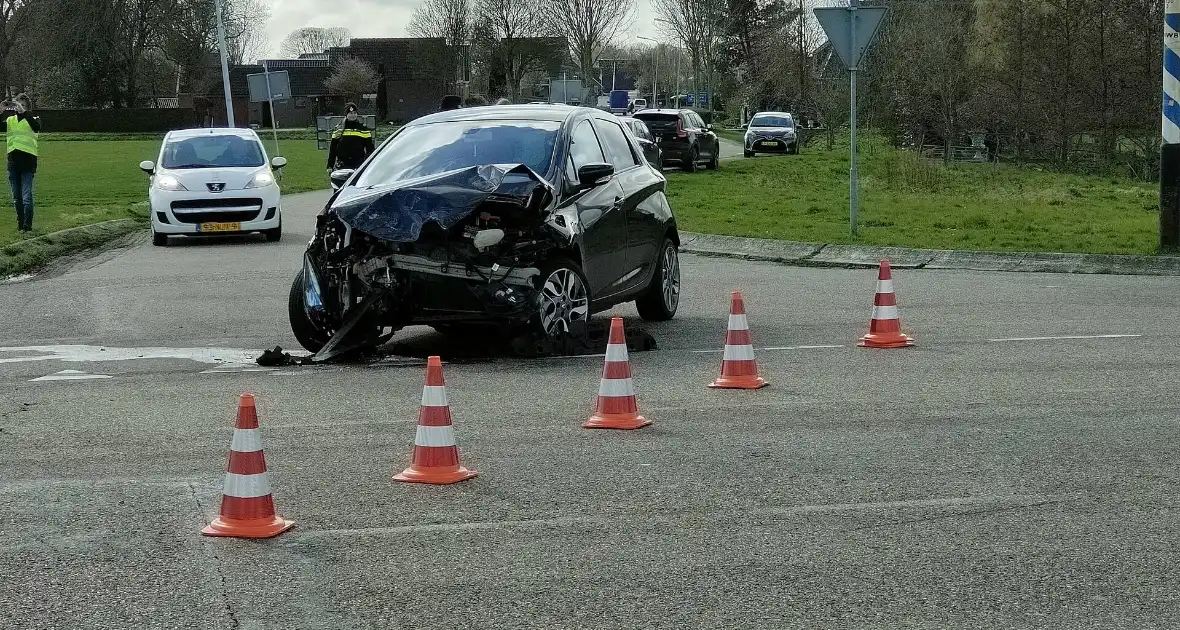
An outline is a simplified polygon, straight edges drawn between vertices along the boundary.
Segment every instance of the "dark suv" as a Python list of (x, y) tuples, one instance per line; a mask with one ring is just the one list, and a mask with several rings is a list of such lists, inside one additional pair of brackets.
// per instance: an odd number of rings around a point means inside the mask
[(689, 110), (656, 109), (637, 112), (633, 117), (644, 122), (656, 138), (665, 163), (678, 163), (686, 172), (694, 172), (698, 164), (703, 162), (708, 169), (712, 170), (717, 168), (720, 147), (718, 137), (696, 112)]

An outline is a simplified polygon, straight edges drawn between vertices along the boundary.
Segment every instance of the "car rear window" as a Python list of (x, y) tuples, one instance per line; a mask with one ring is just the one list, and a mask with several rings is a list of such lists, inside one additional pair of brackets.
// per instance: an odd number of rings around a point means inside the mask
[(643, 121), (651, 130), (664, 129), (674, 129), (679, 119), (678, 114), (672, 113), (650, 113), (648, 114), (640, 113), (635, 115), (635, 118)]

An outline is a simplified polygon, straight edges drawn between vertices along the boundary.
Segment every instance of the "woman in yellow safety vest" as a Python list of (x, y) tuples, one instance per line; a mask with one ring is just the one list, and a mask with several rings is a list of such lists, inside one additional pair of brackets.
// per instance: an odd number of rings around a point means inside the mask
[(33, 229), (34, 204), (33, 199), (33, 181), (37, 166), (39, 151), (38, 134), (41, 130), (40, 118), (29, 113), (30, 106), (28, 97), (22, 93), (12, 101), (3, 103), (3, 116), (7, 142), (7, 163), (8, 181), (17, 215), (18, 229), (24, 233)]

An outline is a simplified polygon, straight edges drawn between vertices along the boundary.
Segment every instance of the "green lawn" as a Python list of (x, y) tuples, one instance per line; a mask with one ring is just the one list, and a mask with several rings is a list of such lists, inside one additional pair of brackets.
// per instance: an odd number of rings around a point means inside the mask
[(795, 156), (759, 156), (753, 159), (724, 162), (718, 172), (669, 173), (669, 199), (683, 230), (711, 233), (825, 243), (860, 243), (928, 248), (1003, 251), (1055, 251), (1101, 253), (1155, 253), (1158, 243), (1158, 187), (1128, 180), (1061, 174), (1017, 166), (978, 164), (946, 166), (916, 159), (915, 155), (872, 142), (862, 144), (859, 236), (851, 237), (848, 222), (848, 158), (846, 145), (831, 151), (820, 150), (821, 138)]
[[(1158, 239), (1157, 186), (1119, 179), (1066, 175), (1007, 165), (960, 165), (948, 168), (874, 142), (863, 143), (861, 233), (854, 239), (848, 231), (846, 147), (824, 152), (814, 147), (818, 141), (797, 156), (768, 156), (724, 162), (718, 172), (669, 173), (669, 197), (683, 230), (828, 243), (861, 243), (950, 249), (1154, 253)], [(158, 140), (46, 140), (36, 185), (37, 206), (35, 224), (38, 234), (111, 219), (146, 216), (147, 176), (137, 169), (140, 160), (156, 158)], [(280, 139), (280, 153), (290, 160), (280, 181), (285, 194), (327, 188), (326, 152), (317, 150), (313, 140)], [(16, 241), (15, 218), (6, 190), (0, 221), (0, 246)]]

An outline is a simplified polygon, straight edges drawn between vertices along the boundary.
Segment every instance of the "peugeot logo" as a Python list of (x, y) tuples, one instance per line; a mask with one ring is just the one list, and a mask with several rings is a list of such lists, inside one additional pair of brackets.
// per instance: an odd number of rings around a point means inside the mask
[(207, 185), (208, 189), (212, 192), (222, 192), (226, 184), (218, 182), (219, 183), (208, 183)]

